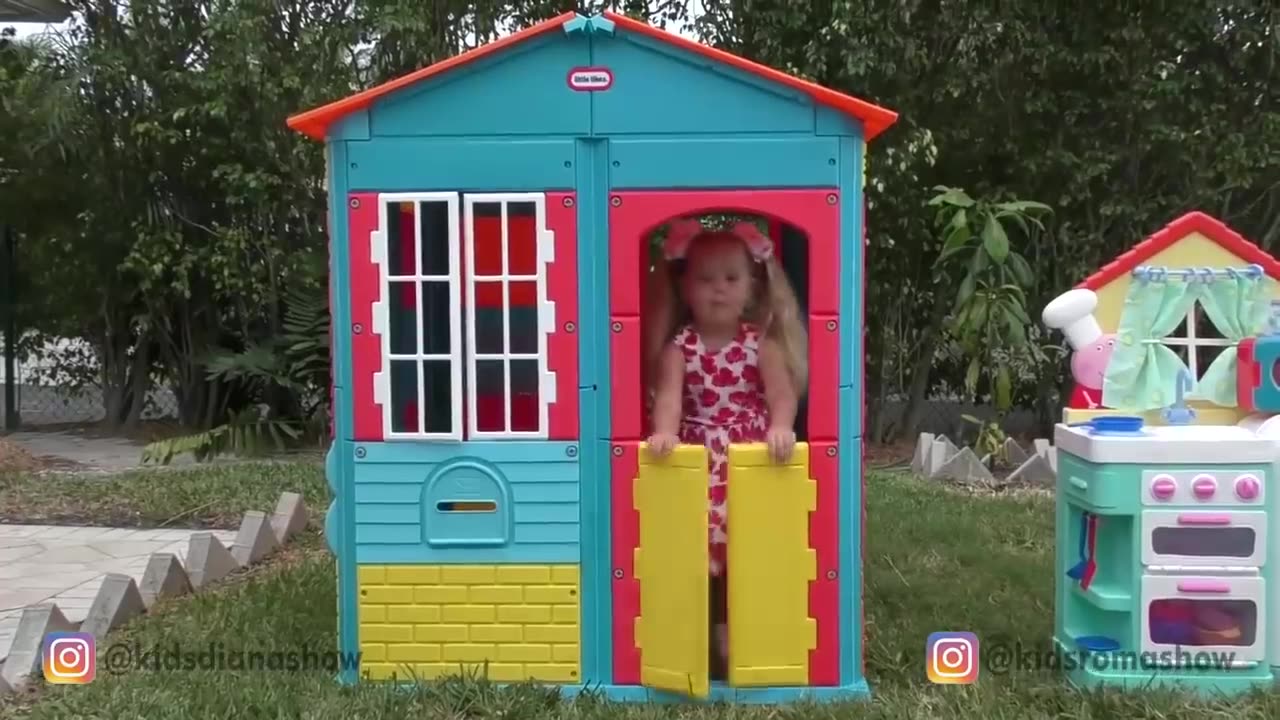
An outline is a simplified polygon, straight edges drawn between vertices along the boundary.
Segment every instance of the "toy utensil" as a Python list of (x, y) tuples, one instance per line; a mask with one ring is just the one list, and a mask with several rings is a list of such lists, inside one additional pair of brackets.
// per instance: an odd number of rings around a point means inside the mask
[(1088, 516), (1088, 530), (1087, 551), (1088, 559), (1080, 579), (1080, 586), (1082, 590), (1087, 590), (1091, 584), (1097, 569), (1095, 552), (1096, 550), (1096, 534), (1098, 522), (1098, 517), (1091, 513)]
[(1082, 578), (1087, 562), (1086, 550), (1087, 544), (1087, 536), (1089, 525), (1088, 521), (1089, 513), (1081, 511), (1081, 524), (1079, 536), (1078, 551), (1079, 562), (1067, 570), (1067, 576), (1073, 579), (1078, 580)]

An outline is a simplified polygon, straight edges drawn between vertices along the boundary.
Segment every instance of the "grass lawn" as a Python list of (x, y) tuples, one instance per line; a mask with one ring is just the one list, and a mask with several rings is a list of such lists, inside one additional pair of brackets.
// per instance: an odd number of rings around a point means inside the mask
[(263, 462), (183, 468), (146, 469), (109, 476), (42, 475), (0, 472), (0, 523), (89, 525), (150, 528), (154, 527), (236, 529), (246, 510), (271, 511), (282, 492), (302, 492), (309, 508), (318, 513), (328, 505), (327, 490), (320, 463)]
[[(99, 678), (88, 687), (45, 687), (19, 704), (0, 705), (0, 717), (145, 719), (192, 718), (502, 718), (506, 720), (637, 718), (710, 718), (823, 720), (838, 718), (1223, 718), (1280, 718), (1280, 695), (1262, 693), (1238, 700), (1199, 701), (1171, 692), (1073, 692), (1053, 670), (998, 676), (985, 671), (975, 686), (933, 686), (924, 678), (924, 638), (934, 630), (973, 630), (987, 644), (1000, 638), (1046, 652), (1053, 620), (1051, 563), (1053, 534), (1050, 501), (1045, 498), (975, 498), (890, 475), (877, 475), (870, 481), (867, 565), (867, 668), (874, 698), (871, 703), (780, 708), (613, 705), (593, 700), (560, 701), (550, 692), (529, 687), (500, 689), (482, 682), (452, 681), (401, 691), (370, 685), (351, 689), (338, 686), (327, 672), (128, 672), (113, 676), (101, 668), (112, 644), (124, 643), (131, 647), (202, 649), (216, 642), (228, 649), (328, 651), (335, 647), (334, 565), (314, 533), (274, 561), (207, 593), (161, 604), (154, 615), (124, 628), (99, 647)], [(269, 470), (304, 477), (308, 470)], [(260, 497), (270, 498), (283, 487), (275, 484)]]

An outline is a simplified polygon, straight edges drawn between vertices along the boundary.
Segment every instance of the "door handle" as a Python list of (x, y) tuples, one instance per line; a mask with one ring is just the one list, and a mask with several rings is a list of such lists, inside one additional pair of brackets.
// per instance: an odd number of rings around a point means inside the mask
[(1180, 514), (1177, 519), (1178, 525), (1185, 525), (1200, 526), (1209, 525), (1218, 526), (1231, 524), (1231, 516), (1224, 514), (1218, 514), (1212, 515), (1187, 513), (1189, 514)]
[(1177, 586), (1178, 592), (1193, 593), (1211, 593), (1224, 594), (1230, 592), (1230, 585), (1225, 582), (1206, 580), (1200, 580), (1190, 579), (1178, 582)]
[(1087, 491), (1088, 487), (1088, 482), (1082, 478), (1076, 477), (1072, 477), (1068, 480), (1071, 486), (1081, 491)]

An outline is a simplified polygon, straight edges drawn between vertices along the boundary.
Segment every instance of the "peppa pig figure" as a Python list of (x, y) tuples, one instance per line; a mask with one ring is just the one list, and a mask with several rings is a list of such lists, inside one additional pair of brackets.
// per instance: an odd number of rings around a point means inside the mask
[(1095, 292), (1085, 289), (1073, 289), (1055, 299), (1045, 307), (1042, 316), (1045, 325), (1052, 329), (1061, 329), (1073, 352), (1070, 364), (1075, 385), (1066, 405), (1070, 409), (1101, 409), (1103, 379), (1114, 350), (1115, 334), (1104, 334), (1092, 313), (1098, 304)]

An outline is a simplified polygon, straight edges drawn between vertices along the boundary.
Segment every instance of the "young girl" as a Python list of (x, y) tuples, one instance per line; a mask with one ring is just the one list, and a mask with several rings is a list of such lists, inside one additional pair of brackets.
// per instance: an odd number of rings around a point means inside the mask
[(727, 529), (726, 506), (727, 447), (731, 443), (765, 442), (773, 459), (788, 460), (796, 441), (793, 425), (800, 393), (806, 387), (807, 339), (795, 297), (769, 242), (751, 222), (740, 223), (729, 231), (707, 231), (696, 218), (672, 222), (663, 250), (675, 273), (679, 305), (653, 297), (649, 354), (654, 385), (650, 450), (662, 457), (681, 443), (705, 445), (709, 452), (709, 525), (714, 671), (722, 676), (727, 659), (727, 616), (725, 582)]

